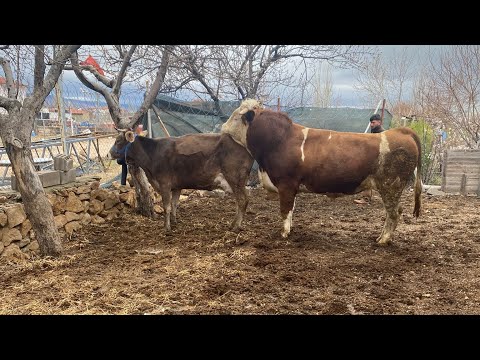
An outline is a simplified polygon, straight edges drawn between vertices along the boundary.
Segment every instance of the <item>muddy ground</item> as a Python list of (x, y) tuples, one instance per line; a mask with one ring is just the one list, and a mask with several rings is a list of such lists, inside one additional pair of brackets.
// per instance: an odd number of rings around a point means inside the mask
[(165, 236), (162, 228), (163, 217), (157, 222), (129, 212), (109, 224), (86, 227), (65, 243), (65, 254), (60, 260), (36, 259), (20, 264), (7, 263), (0, 259), (0, 314), (480, 314), (480, 242), (478, 198), (457, 196), (437, 197), (423, 196), (423, 213), (417, 221), (413, 217), (413, 192), (405, 191), (402, 200), (404, 211), (391, 246), (383, 247), (374, 244), (384, 222), (384, 212), (380, 198), (376, 194), (371, 204), (355, 204), (351, 195), (333, 200), (321, 195), (301, 194), (297, 197), (293, 231), (288, 240), (280, 238), (279, 201), (266, 201), (263, 190), (251, 190), (251, 199), (243, 230), (238, 234), (228, 231), (227, 227), (234, 214), (235, 207), (233, 198), (201, 197), (194, 192), (179, 207), (180, 223), (174, 228), (172, 236)]

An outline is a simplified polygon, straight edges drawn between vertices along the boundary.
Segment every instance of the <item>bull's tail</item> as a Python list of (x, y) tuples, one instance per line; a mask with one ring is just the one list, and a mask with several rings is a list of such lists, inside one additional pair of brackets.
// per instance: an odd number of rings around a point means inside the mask
[(418, 151), (418, 155), (417, 166), (415, 173), (415, 188), (414, 192), (415, 196), (415, 201), (413, 215), (418, 218), (419, 214), (420, 214), (421, 204), (422, 182), (422, 173), (421, 169), (422, 161), (422, 152), (420, 139), (416, 133), (413, 133), (412, 136), (416, 143)]

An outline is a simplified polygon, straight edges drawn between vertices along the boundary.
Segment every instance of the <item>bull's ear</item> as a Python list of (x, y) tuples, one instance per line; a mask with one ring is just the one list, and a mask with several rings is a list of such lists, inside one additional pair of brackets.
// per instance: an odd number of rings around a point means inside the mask
[(242, 120), (248, 123), (251, 123), (253, 121), (255, 114), (256, 113), (252, 110), (248, 110), (245, 114), (242, 115)]
[(133, 142), (135, 138), (135, 136), (133, 132), (134, 131), (128, 131), (125, 133), (125, 137), (128, 142)]

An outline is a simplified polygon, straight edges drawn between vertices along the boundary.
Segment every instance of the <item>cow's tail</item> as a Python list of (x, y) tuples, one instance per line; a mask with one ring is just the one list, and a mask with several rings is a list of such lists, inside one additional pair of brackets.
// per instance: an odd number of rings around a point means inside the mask
[(421, 169), (422, 163), (422, 152), (420, 139), (416, 133), (412, 133), (412, 136), (417, 145), (418, 153), (417, 167), (415, 171), (415, 188), (414, 192), (415, 196), (415, 202), (413, 214), (417, 219), (420, 214), (421, 204), (422, 182), (422, 173)]

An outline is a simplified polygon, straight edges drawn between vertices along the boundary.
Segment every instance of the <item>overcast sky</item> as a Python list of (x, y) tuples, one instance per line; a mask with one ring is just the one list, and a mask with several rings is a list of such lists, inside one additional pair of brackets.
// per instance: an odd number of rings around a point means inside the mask
[[(334, 97), (338, 98), (338, 105), (345, 106), (365, 106), (364, 102), (362, 98), (362, 94), (354, 87), (357, 83), (356, 79), (355, 70), (351, 69), (338, 69), (334, 68), (332, 71)], [(443, 46), (437, 45), (382, 45), (377, 48), (384, 58), (391, 58), (401, 53), (402, 49), (406, 48), (408, 53), (416, 58), (416, 61), (420, 63), (426, 60), (428, 54), (437, 52)], [(64, 71), (65, 96), (69, 97), (68, 92), (75, 97), (83, 97), (85, 93), (78, 90), (78, 81), (72, 71)], [(144, 94), (137, 93), (131, 86), (123, 91), (122, 100), (125, 101), (129, 96), (131, 104), (134, 108), (139, 106)], [(73, 89), (69, 91), (69, 86)]]
[[(344, 106), (359, 106), (363, 105), (360, 92), (353, 87), (357, 83), (356, 81), (355, 70), (349, 69), (335, 69), (332, 73), (334, 94), (341, 97), (340, 103)], [(378, 47), (378, 48), (384, 58), (391, 58), (401, 53), (402, 49), (406, 48), (407, 53), (415, 58), (417, 62), (417, 69), (427, 58), (429, 53), (435, 54), (444, 46), (438, 45), (383, 45)]]

